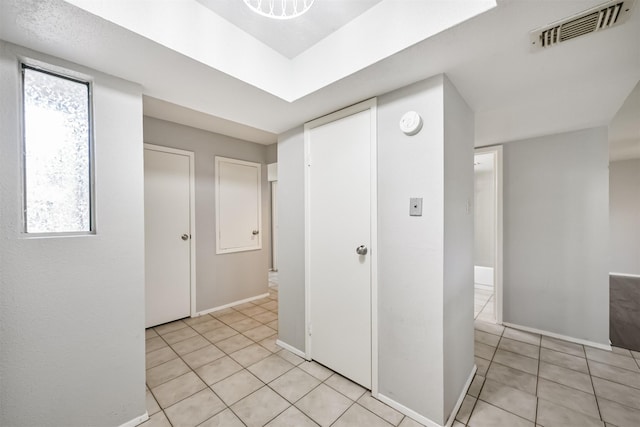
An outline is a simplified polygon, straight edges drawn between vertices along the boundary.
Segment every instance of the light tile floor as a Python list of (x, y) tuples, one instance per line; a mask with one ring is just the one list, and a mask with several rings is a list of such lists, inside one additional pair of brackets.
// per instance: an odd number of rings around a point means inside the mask
[(467, 426), (476, 427), (503, 426), (586, 427), (597, 426), (640, 427), (640, 353), (614, 347), (611, 352), (525, 332), (497, 325), (486, 321), (494, 317), (492, 295), (476, 291), (475, 324), (475, 358), (478, 371), (456, 417), (455, 427)]
[[(302, 427), (313, 426), (354, 427), (417, 427), (421, 425), (371, 397), (366, 390), (315, 362), (308, 362), (276, 345), (277, 327), (278, 292), (277, 287), (271, 288), (269, 297), (204, 316), (178, 321), (148, 329), (146, 347), (147, 408), (151, 419), (142, 426), (262, 427)], [(611, 426), (624, 427), (640, 427), (640, 353), (617, 348), (609, 352), (499, 326), (482, 320), (483, 312), (489, 319), (492, 295), (476, 295), (475, 354), (478, 371), (457, 415), (453, 427), (516, 427), (520, 426), (569, 427)]]
[(263, 427), (304, 427), (311, 426), (358, 427), (417, 427), (422, 426), (372, 397), (368, 391), (315, 362), (308, 362), (276, 345), (277, 327), (277, 282), (270, 289), (270, 297), (203, 316), (178, 321), (148, 329), (146, 333), (146, 351), (147, 409), (151, 419), (141, 426)]

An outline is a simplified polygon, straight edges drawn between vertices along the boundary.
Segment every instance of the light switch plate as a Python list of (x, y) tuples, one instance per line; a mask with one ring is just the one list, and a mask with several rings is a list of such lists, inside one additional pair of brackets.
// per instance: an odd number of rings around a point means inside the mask
[(410, 198), (410, 216), (422, 216), (422, 205), (423, 199), (421, 198)]

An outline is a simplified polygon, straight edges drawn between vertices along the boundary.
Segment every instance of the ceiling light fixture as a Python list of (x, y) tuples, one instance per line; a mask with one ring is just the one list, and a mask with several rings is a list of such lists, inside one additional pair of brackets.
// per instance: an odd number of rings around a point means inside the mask
[(245, 4), (253, 11), (263, 16), (274, 19), (284, 20), (298, 17), (307, 12), (311, 7), (315, 0), (244, 0)]

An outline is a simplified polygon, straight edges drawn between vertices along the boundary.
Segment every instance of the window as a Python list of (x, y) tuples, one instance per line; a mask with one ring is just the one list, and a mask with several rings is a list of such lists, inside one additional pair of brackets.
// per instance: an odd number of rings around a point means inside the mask
[(92, 210), (92, 181), (91, 160), (92, 152), (90, 83), (23, 65), (23, 117), (24, 135), (23, 158), (24, 190), (24, 232), (29, 233), (85, 233), (93, 231)]

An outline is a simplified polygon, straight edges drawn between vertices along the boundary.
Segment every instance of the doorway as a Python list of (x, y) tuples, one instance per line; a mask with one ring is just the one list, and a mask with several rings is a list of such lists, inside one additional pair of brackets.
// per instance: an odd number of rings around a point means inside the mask
[(144, 144), (145, 228), (145, 327), (150, 327), (191, 316), (195, 310), (195, 242), (194, 175), (194, 156), (192, 152), (148, 144)]
[(306, 357), (326, 366), (368, 389), (377, 392), (377, 356), (376, 231), (376, 99), (356, 105), (305, 124), (305, 149), (306, 157), (305, 180), (306, 199), (305, 203), (306, 281)]
[(502, 320), (502, 146), (476, 149), (474, 159), (474, 224), (475, 228), (474, 245), (474, 287), (475, 293), (474, 318), (482, 321), (501, 324)]

